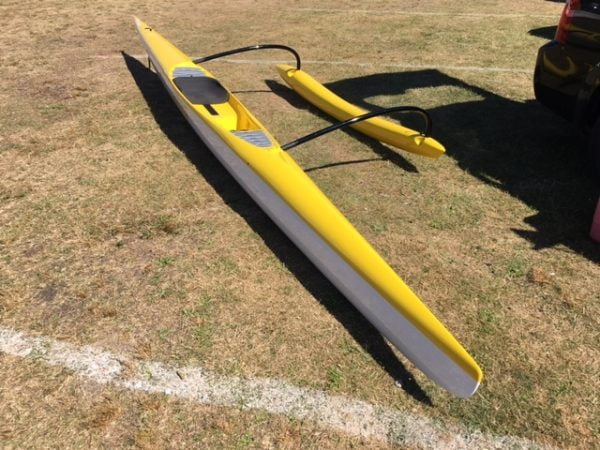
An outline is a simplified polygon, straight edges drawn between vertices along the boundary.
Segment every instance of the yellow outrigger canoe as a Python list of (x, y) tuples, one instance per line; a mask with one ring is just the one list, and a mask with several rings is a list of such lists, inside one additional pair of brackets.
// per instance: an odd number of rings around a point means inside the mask
[(472, 357), (320, 190), (259, 121), (208, 71), (196, 63), (145, 23), (135, 17), (135, 24), (145, 46), (149, 59), (170, 95), (198, 135), (237, 181), (280, 228), (377, 329), (426, 375), (449, 391), (461, 397), (468, 397), (476, 391), (482, 379), (482, 371)]

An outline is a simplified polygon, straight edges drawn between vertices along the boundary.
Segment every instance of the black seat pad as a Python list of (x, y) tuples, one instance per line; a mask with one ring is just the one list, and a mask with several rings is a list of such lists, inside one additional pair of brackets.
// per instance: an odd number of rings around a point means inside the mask
[(229, 94), (219, 81), (213, 78), (207, 77), (178, 77), (173, 80), (178, 88), (192, 104), (215, 104), (227, 102), (229, 98)]

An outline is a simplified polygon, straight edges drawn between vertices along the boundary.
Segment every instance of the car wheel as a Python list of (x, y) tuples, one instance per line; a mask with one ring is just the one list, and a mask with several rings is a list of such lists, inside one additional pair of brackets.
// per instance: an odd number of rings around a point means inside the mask
[(600, 182), (600, 117), (596, 119), (588, 138), (586, 161), (593, 173), (597, 181)]

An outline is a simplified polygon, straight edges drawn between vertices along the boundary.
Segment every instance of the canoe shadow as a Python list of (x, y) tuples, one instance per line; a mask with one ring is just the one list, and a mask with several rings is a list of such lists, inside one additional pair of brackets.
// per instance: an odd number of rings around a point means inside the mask
[(248, 194), (236, 183), (231, 176), (212, 154), (188, 124), (166, 91), (157, 75), (144, 64), (126, 53), (121, 52), (124, 61), (135, 82), (160, 128), (176, 147), (193, 163), (197, 170), (215, 190), (226, 204), (240, 215), (307, 290), (318, 301), (342, 324), (360, 346), (401, 386), (404, 391), (418, 401), (429, 406), (433, 405), (432, 401), (397, 357), (389, 345), (380, 334), (335, 288), (254, 202)]

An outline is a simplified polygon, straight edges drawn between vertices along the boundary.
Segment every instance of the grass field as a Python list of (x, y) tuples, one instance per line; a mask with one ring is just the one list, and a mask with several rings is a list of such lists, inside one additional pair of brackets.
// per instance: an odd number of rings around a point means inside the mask
[[(599, 192), (576, 153), (585, 143), (572, 128), (534, 102), (531, 81), (537, 48), (550, 38), (562, 7), (561, 2), (488, 0), (471, 5), (439, 0), (412, 2), (371, 1), (359, 8), (349, 1), (303, 2), (295, 8), (277, 0), (215, 2), (174, 1), (167, 6), (134, 1), (8, 1), (0, 3), (3, 34), (0, 50), (0, 326), (174, 365), (197, 365), (227, 376), (274, 378), (430, 418), (474, 432), (523, 437), (544, 445), (593, 448), (600, 433), (599, 378), (600, 248), (586, 237)], [(448, 155), (433, 161), (399, 151), (349, 132), (338, 132), (293, 150), (293, 155), (320, 187), (480, 362), (487, 378), (472, 400), (455, 399), (433, 384), (390, 347), (268, 219), (196, 137), (147, 66), (131, 15), (139, 16), (189, 54), (195, 56), (265, 41), (295, 46), (305, 60), (304, 69), (346, 99), (366, 108), (410, 103), (428, 109), (434, 120), (433, 136), (446, 146)], [(388, 447), (394, 444), (347, 436), (305, 421), (241, 409), (203, 406), (158, 395), (133, 393), (84, 381), (34, 358), (22, 359), (0, 355), (0, 447), (161, 447), (294, 448)], [(269, 52), (239, 56), (256, 62), (211, 62), (209, 67), (283, 143), (332, 122), (281, 84), (271, 60), (286, 59), (285, 54)]]

